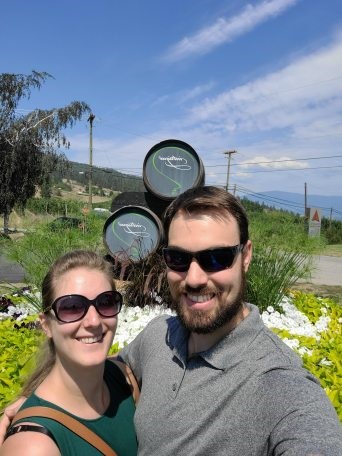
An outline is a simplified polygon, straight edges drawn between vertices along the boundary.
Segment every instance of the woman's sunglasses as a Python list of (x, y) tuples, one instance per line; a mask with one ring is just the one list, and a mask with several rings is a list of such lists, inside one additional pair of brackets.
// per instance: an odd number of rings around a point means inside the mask
[(93, 305), (101, 317), (109, 318), (115, 316), (120, 312), (122, 305), (122, 295), (117, 291), (105, 291), (92, 300), (90, 300), (84, 296), (75, 294), (67, 295), (59, 297), (54, 301), (51, 307), (47, 311), (51, 309), (53, 310), (58, 320), (65, 323), (75, 322), (81, 320), (86, 314), (90, 306)]
[(166, 265), (171, 269), (178, 272), (184, 272), (188, 270), (194, 257), (196, 259), (202, 269), (207, 272), (217, 272), (231, 267), (238, 253), (242, 251), (245, 245), (243, 244), (233, 246), (208, 249), (196, 252), (190, 252), (171, 247), (163, 248), (163, 255)]

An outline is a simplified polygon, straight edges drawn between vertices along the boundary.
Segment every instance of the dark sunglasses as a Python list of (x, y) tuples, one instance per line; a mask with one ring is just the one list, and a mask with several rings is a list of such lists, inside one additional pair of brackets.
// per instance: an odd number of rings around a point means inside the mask
[(163, 255), (166, 265), (171, 269), (178, 272), (184, 272), (188, 270), (194, 257), (196, 259), (202, 269), (207, 272), (217, 272), (231, 267), (238, 253), (242, 251), (245, 245), (243, 244), (233, 246), (216, 248), (212, 249), (208, 249), (196, 252), (190, 252), (175, 248), (169, 247), (163, 248)]
[(84, 296), (75, 294), (67, 295), (59, 297), (54, 301), (49, 310), (53, 310), (58, 320), (65, 323), (75, 322), (81, 320), (86, 314), (90, 306), (93, 305), (101, 317), (109, 318), (115, 316), (120, 312), (122, 305), (122, 295), (117, 291), (105, 291), (92, 300), (90, 300)]

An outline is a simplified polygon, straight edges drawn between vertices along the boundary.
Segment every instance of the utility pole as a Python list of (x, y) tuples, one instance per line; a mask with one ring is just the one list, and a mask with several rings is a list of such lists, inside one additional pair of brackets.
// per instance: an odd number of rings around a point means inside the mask
[(228, 156), (228, 160), (227, 177), (226, 186), (226, 190), (228, 193), (229, 183), (230, 170), (231, 156), (233, 154), (238, 152), (235, 150), (230, 150), (232, 151), (227, 151), (223, 153)]
[(93, 143), (92, 132), (93, 122), (95, 118), (95, 116), (92, 112), (87, 120), (90, 122), (90, 132), (89, 153), (89, 179), (88, 183), (89, 191), (89, 200), (88, 204), (89, 208), (89, 212), (92, 208), (92, 168), (93, 148)]
[(307, 199), (307, 184), (305, 181), (304, 186), (304, 218), (307, 219), (308, 217)]

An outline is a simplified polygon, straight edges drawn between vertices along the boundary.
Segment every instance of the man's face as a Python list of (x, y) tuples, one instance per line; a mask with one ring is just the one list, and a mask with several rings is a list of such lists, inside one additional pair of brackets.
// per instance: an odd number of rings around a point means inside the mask
[[(200, 333), (212, 333), (224, 326), (231, 330), (237, 323), (243, 319), (243, 307), (242, 302), (245, 285), (245, 277), (251, 258), (251, 242), (247, 241), (243, 252), (238, 253), (231, 267), (217, 272), (206, 272), (194, 258), (186, 272), (177, 272), (167, 268), (167, 277), (174, 306), (185, 327), (191, 332)], [(240, 243), (240, 238), (238, 226), (236, 220), (227, 213), (220, 218), (210, 215), (189, 215), (179, 212), (171, 222), (169, 230), (169, 241), (168, 246), (178, 248), (192, 252), (221, 247), (233, 246)]]

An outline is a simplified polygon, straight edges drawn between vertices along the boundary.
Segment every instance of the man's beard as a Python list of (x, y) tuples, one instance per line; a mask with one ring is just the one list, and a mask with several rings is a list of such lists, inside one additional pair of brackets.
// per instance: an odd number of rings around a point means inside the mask
[[(199, 334), (207, 334), (215, 332), (218, 329), (230, 322), (239, 312), (243, 306), (246, 282), (246, 274), (242, 266), (241, 271), (241, 283), (236, 295), (232, 301), (226, 302), (219, 302), (216, 308), (210, 313), (200, 310), (190, 310), (180, 303), (180, 299), (173, 298), (172, 307), (175, 310), (183, 325), (189, 332), (193, 332)], [(186, 292), (196, 292), (196, 294), (207, 294), (207, 292), (211, 293), (214, 291), (204, 288), (202, 289), (187, 289)]]

